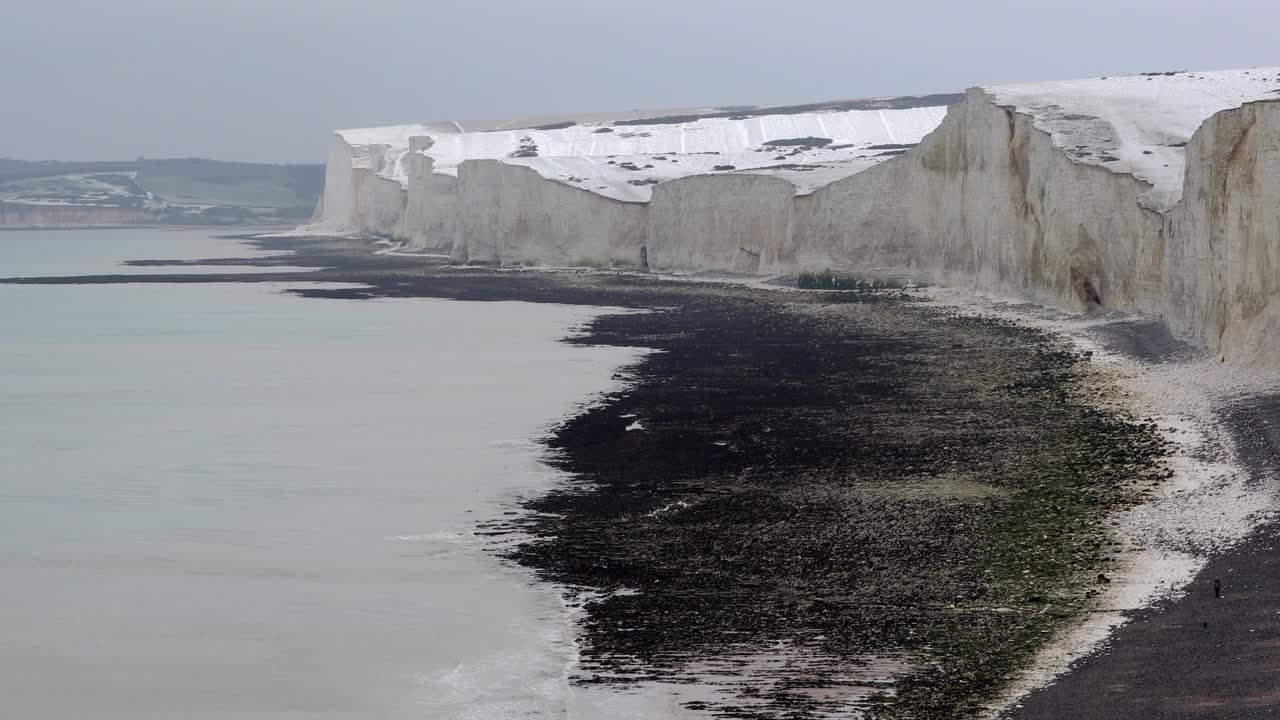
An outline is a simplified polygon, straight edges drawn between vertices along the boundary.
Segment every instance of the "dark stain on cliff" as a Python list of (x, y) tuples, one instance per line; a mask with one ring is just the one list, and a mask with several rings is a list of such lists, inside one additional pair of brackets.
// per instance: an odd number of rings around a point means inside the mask
[(1069, 256), (1068, 283), (1073, 293), (1087, 311), (1096, 310), (1104, 306), (1104, 266), (1100, 249), (1097, 243), (1090, 235), (1084, 224), (1079, 224), (1078, 229), (1078, 239)]
[(1042, 182), (1034, 202), (1031, 187), (1031, 144), (1034, 131), (1021, 121), (1019, 115), (1011, 109), (1003, 108), (1008, 123), (1009, 173), (1013, 181), (1010, 186), (1010, 200), (1013, 208), (1018, 208), (1025, 225), (1024, 231), (1029, 236), (1028, 277), (1034, 287), (1044, 287), (1044, 232), (1040, 212), (1044, 197), (1044, 186)]

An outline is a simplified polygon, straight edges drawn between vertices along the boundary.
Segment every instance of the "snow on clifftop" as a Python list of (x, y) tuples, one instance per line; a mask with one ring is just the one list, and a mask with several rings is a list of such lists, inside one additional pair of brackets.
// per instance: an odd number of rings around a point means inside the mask
[(435, 142), (423, 153), (433, 159), (435, 173), (457, 176), (459, 163), (473, 159), (493, 159), (529, 167), (544, 177), (624, 202), (648, 202), (653, 184), (690, 175), (735, 172), (777, 175), (791, 181), (802, 195), (903, 152), (939, 125), (946, 112), (946, 105), (960, 96), (934, 96), (922, 98), (899, 98), (808, 106), (802, 112), (792, 108), (754, 109), (615, 121), (599, 120), (579, 125), (571, 120), (532, 128), (475, 132), (450, 132), (441, 125), (417, 125), (337, 131), (354, 152), (353, 166), (372, 169), (381, 176), (407, 184), (406, 158), (411, 137), (428, 136)]
[(1181, 198), (1185, 164), (1185, 145), (1197, 128), (1214, 113), (1253, 101), (1280, 98), (1280, 67), (1208, 72), (1168, 72), (1093, 79), (1000, 86), (984, 88), (994, 102), (1032, 117), (1034, 126), (1051, 134), (1054, 144), (1077, 162), (1097, 165), (1118, 173), (1129, 173), (1153, 186), (1140, 200), (1145, 207), (1166, 212)]
[(351, 146), (363, 146), (386, 145), (392, 147), (404, 146), (407, 150), (410, 137), (427, 135), (433, 133), (430, 126), (419, 124), (349, 129), (335, 131)]
[[(854, 174), (915, 144), (939, 125), (947, 109), (943, 106), (912, 108), (773, 115), (735, 119), (714, 118), (669, 125), (641, 125), (607, 128), (579, 126), (549, 133), (545, 152), (542, 135), (521, 135), (518, 141), (537, 145), (537, 156), (507, 158), (503, 162), (526, 165), (546, 177), (619, 200), (641, 202), (649, 200), (653, 183), (694, 175), (735, 172), (774, 174), (793, 182), (803, 195), (840, 177)], [(448, 137), (438, 140), (437, 146), (450, 142)]]
[[(736, 172), (775, 175), (791, 181), (801, 195), (877, 164), (915, 144), (939, 125), (949, 105), (963, 96), (941, 95), (915, 98), (890, 98), (789, 107), (674, 111), (663, 117), (624, 113), (483, 124), (440, 123), (337, 131), (353, 152), (353, 165), (406, 185), (410, 137), (431, 137), (435, 143), (423, 153), (433, 159), (435, 173), (456, 176), (459, 164), (469, 159), (494, 159), (531, 168), (545, 178), (622, 201), (647, 202), (654, 184), (692, 175)], [(1280, 97), (1280, 67), (1209, 72), (1167, 72), (1115, 77), (983, 87), (992, 102), (1031, 116), (1036, 127), (1049, 133), (1055, 144), (1074, 160), (1133, 175), (1154, 186), (1140, 197), (1144, 206), (1165, 212), (1181, 198), (1187, 140), (1211, 114), (1249, 102)]]

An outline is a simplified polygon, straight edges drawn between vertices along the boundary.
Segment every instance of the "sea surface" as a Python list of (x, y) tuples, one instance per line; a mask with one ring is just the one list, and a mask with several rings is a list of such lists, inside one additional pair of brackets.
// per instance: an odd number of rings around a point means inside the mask
[[(18, 719), (220, 720), (660, 717), (679, 713), (671, 699), (584, 691), (569, 684), (575, 656), (573, 624), (557, 590), (494, 558), (491, 538), (476, 534), (476, 523), (506, 517), (520, 497), (546, 490), (558, 478), (543, 464), (537, 439), (561, 418), (615, 386), (614, 374), (642, 351), (561, 344), (601, 309), (512, 302), (477, 303), (427, 299), (315, 300), (288, 295), (281, 283), (0, 286), (0, 717)], [(120, 259), (247, 256), (254, 250), (203, 231), (85, 230), (0, 233), (0, 276), (167, 272), (174, 268), (121, 268)]]

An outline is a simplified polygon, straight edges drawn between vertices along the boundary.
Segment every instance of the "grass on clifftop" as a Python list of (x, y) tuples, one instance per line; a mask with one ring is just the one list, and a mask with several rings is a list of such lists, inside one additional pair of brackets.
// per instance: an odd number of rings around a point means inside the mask
[(300, 208), (303, 215), (309, 215), (314, 208), (323, 189), (324, 168), (318, 165), (277, 165), (225, 162), (197, 159), (176, 159), (172, 160), (144, 160), (138, 168), (137, 183), (165, 200), (172, 203), (285, 209)]

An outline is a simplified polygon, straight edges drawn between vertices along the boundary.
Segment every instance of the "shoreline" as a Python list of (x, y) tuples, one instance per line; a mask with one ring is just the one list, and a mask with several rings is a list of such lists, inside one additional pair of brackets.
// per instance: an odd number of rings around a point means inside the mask
[[(0, 225), (0, 232), (30, 232), (53, 231), (97, 230), (205, 230), (222, 233), (240, 233), (246, 231), (253, 231), (265, 234), (294, 226), (272, 223), (261, 225), (227, 224), (229, 225), (211, 224), (139, 223), (108, 223), (106, 224), (57, 225), (35, 225), (31, 226), (15, 225)], [(235, 236), (239, 239), (244, 236)]]
[[(1133, 316), (1109, 322), (1043, 309), (1017, 313), (1023, 323), (1062, 334), (1092, 356), (1121, 392), (1114, 400), (1136, 415), (1152, 415), (1176, 451), (1169, 464), (1174, 473), (1147, 502), (1117, 514), (1113, 522), (1117, 541), (1132, 546), (1121, 596), (1127, 602), (1098, 605), (1088, 619), (1047, 648), (987, 717), (1009, 720), (1124, 720), (1135, 717), (1250, 717), (1280, 701), (1272, 690), (1270, 648), (1280, 642), (1273, 618), (1280, 591), (1269, 566), (1280, 539), (1278, 483), (1280, 479), (1280, 383), (1263, 367), (1253, 364), (1225, 365), (1208, 353), (1173, 343), (1162, 326)], [(970, 300), (970, 309), (1008, 316), (1010, 305), (1004, 300), (988, 296)], [(1132, 326), (1128, 336), (1117, 336), (1116, 327)], [(1126, 691), (1098, 693), (1102, 686)]]
[[(1280, 428), (1280, 385), (1258, 367), (1222, 365), (1209, 354), (1173, 340), (1164, 326), (1148, 319), (1115, 313), (1100, 316), (1073, 314), (1000, 296), (959, 290), (936, 290), (930, 296), (965, 313), (1002, 317), (1064, 337), (1096, 365), (1103, 382), (1112, 386), (1110, 403), (1137, 417), (1150, 417), (1173, 450), (1167, 461), (1171, 474), (1147, 501), (1114, 514), (1111, 523), (1116, 544), (1124, 548), (1123, 571), (1111, 577), (1116, 593), (1091, 608), (1085, 621), (1068, 628), (1015, 677), (1010, 687), (981, 717), (994, 719), (1127, 718), (1179, 712), (1106, 695), (1106, 701), (1095, 689), (1116, 680), (1107, 676), (1108, 656), (1116, 646), (1131, 656), (1167, 645), (1167, 640), (1148, 637), (1150, 629), (1139, 629), (1194, 603), (1223, 571), (1213, 569), (1231, 556), (1250, 555), (1276, 533), (1276, 462), (1280, 441), (1265, 428), (1274, 423)], [(1166, 677), (1156, 692), (1172, 697), (1185, 688)], [(1136, 688), (1151, 682), (1132, 666), (1124, 683)], [(1167, 668), (1179, 665), (1176, 655), (1162, 659)], [(1241, 447), (1254, 437), (1253, 448)]]
[[(618, 477), (600, 487), (609, 488), (609, 495), (595, 494), (581, 487), (568, 489), (531, 502), (528, 508), (538, 513), (523, 521), (520, 528), (533, 533), (546, 546), (526, 548), (513, 554), (513, 558), (539, 571), (546, 578), (561, 584), (581, 586), (595, 583), (597, 587), (615, 590), (633, 589), (634, 580), (654, 580), (653, 573), (657, 573), (658, 584), (645, 588), (650, 596), (664, 594), (661, 588), (689, 581), (688, 574), (679, 568), (673, 568), (656, 557), (616, 556), (618, 549), (628, 545), (637, 546), (660, 541), (667, 536), (680, 531), (680, 522), (674, 522), (674, 518), (699, 512), (697, 505), (719, 507), (713, 482), (697, 472), (689, 473), (688, 468), (692, 466), (707, 474), (722, 473), (724, 468), (730, 467), (741, 473), (762, 472), (757, 468), (773, 465), (785, 466), (787, 474), (774, 473), (763, 480), (747, 482), (745, 491), (751, 499), (748, 514), (742, 517), (744, 523), (756, 522), (755, 515), (767, 514), (769, 498), (776, 500), (780, 493), (793, 492), (777, 484), (781, 480), (806, 475), (823, 475), (845, 466), (820, 456), (824, 453), (846, 458), (845, 463), (852, 466), (865, 459), (842, 454), (841, 444), (861, 431), (838, 418), (851, 412), (847, 404), (832, 403), (832, 399), (841, 396), (837, 386), (844, 388), (844, 392), (857, 387), (869, 370), (888, 385), (870, 392), (863, 400), (865, 405), (878, 403), (880, 395), (888, 395), (896, 403), (906, 398), (927, 405), (930, 399), (915, 397), (902, 388), (893, 385), (903, 371), (885, 363), (885, 357), (897, 359), (902, 352), (913, 358), (921, 352), (908, 334), (904, 335), (901, 323), (913, 318), (929, 317), (931, 323), (939, 323), (950, 332), (945, 338), (949, 344), (958, 342), (962, 350), (953, 354), (973, 353), (972, 358), (936, 357), (926, 349), (919, 361), (947, 363), (971, 381), (979, 379), (975, 362), (978, 357), (990, 363), (990, 347), (985, 349), (970, 341), (976, 336), (1013, 342), (1029, 342), (1024, 355), (1018, 356), (1025, 363), (1021, 368), (1012, 363), (1004, 371), (1021, 377), (1030, 372), (1032, 376), (1029, 388), (1018, 388), (1019, 392), (1031, 394), (1036, 403), (1024, 398), (1001, 398), (997, 403), (1008, 401), (1020, 412), (1036, 412), (1037, 403), (1047, 403), (1061, 411), (1060, 405), (1069, 406), (1072, 402), (1067, 396), (1070, 388), (1079, 382), (1079, 378), (1097, 372), (1097, 363), (1081, 364), (1081, 357), (1074, 355), (1057, 341), (1037, 334), (1034, 329), (1012, 327), (1001, 322), (963, 317), (963, 313), (939, 312), (941, 304), (926, 305), (902, 293), (892, 292), (821, 293), (813, 291), (785, 295), (773, 291), (739, 285), (713, 285), (707, 282), (689, 283), (674, 281), (655, 283), (644, 278), (596, 273), (564, 273), (560, 275), (523, 271), (476, 271), (464, 269), (448, 269), (385, 255), (372, 257), (365, 242), (363, 255), (352, 252), (362, 244), (356, 241), (322, 241), (318, 249), (314, 239), (294, 239), (256, 240), (265, 249), (307, 250), (312, 257), (300, 261), (299, 256), (288, 256), (288, 265), (310, 265), (327, 268), (310, 273), (267, 274), (271, 277), (217, 274), (172, 276), (130, 276), (117, 279), (109, 275), (92, 278), (62, 279), (66, 282), (163, 282), (176, 280), (182, 282), (254, 282), (284, 280), (291, 282), (331, 281), (372, 283), (365, 288), (336, 290), (297, 290), (297, 294), (312, 297), (350, 298), (432, 296), (471, 300), (503, 299), (626, 307), (653, 311), (645, 315), (604, 316), (593, 323), (588, 334), (580, 338), (569, 338), (567, 342), (656, 346), (665, 352), (640, 362), (640, 379), (634, 389), (609, 398), (609, 402), (597, 408), (588, 409), (581, 415), (566, 422), (552, 439), (551, 447), (558, 453), (552, 463), (580, 478), (591, 478), (598, 483), (611, 472), (609, 467), (618, 465), (621, 458), (630, 458), (630, 465), (652, 475), (656, 468), (664, 468), (660, 474), (673, 474), (679, 479), (659, 491), (662, 502), (654, 507), (654, 496), (636, 497), (636, 492), (624, 503), (608, 509), (613, 515), (599, 516), (604, 511), (601, 501), (607, 497), (624, 497), (626, 493), (619, 493), (619, 489), (636, 486), (636, 477)], [(851, 594), (860, 605), (850, 611), (847, 602), (831, 604), (829, 599), (817, 603), (831, 606), (814, 612), (813, 602), (797, 603), (792, 599), (781, 603), (793, 617), (770, 617), (767, 622), (756, 616), (755, 611), (743, 606), (744, 597), (729, 598), (721, 603), (733, 611), (710, 626), (711, 632), (691, 630), (690, 626), (698, 627), (698, 622), (690, 622), (688, 618), (676, 625), (675, 630), (680, 632), (665, 633), (650, 626), (648, 639), (638, 645), (634, 637), (634, 626), (625, 634), (606, 632), (609, 624), (640, 622), (642, 628), (644, 617), (671, 617), (671, 613), (681, 613), (682, 605), (669, 599), (647, 608), (643, 601), (625, 599), (646, 595), (617, 595), (606, 601), (583, 605), (588, 617), (588, 660), (595, 659), (598, 664), (595, 669), (614, 674), (630, 666), (630, 662), (614, 662), (621, 658), (642, 655), (639, 665), (645, 672), (661, 674), (676, 670), (667, 677), (679, 677), (678, 666), (694, 664), (699, 656), (706, 657), (725, 650), (723, 639), (714, 637), (727, 631), (736, 636), (735, 644), (740, 644), (743, 632), (756, 632), (755, 641), (765, 641), (767, 635), (778, 635), (780, 627), (789, 629), (791, 641), (804, 641), (807, 632), (809, 641), (816, 642), (822, 652), (833, 651), (832, 658), (843, 658), (847, 666), (849, 660), (866, 654), (872, 645), (856, 628), (851, 630), (846, 624), (854, 619), (875, 624), (876, 619), (896, 618), (893, 622), (910, 629), (914, 628), (927, 635), (932, 627), (946, 627), (950, 621), (926, 617), (903, 616), (902, 609), (907, 605), (887, 603), (896, 610), (887, 613), (883, 608), (869, 609), (882, 601), (887, 592), (891, 598), (896, 589), (878, 586), (884, 582), (884, 569), (868, 571), (864, 570), (860, 575), (845, 577), (855, 585), (859, 582), (875, 585), (869, 595), (857, 601), (857, 591)], [(924, 516), (932, 523), (944, 523), (944, 516), (936, 510), (949, 508), (950, 514), (964, 514), (968, 510), (955, 510), (955, 504), (966, 508), (972, 504), (996, 505), (1007, 500), (998, 492), (992, 492), (989, 482), (974, 482), (966, 478), (954, 481), (947, 497), (930, 497), (929, 472), (925, 472), (921, 480), (896, 487), (885, 486), (885, 480), (867, 476), (860, 479), (870, 490), (857, 493), (857, 506), (868, 505), (875, 508), (875, 512), (844, 508), (845, 516), (832, 516), (828, 513), (810, 517), (802, 514), (816, 512), (810, 506), (820, 498), (824, 502), (848, 502), (848, 487), (832, 483), (821, 478), (808, 478), (805, 490), (801, 494), (803, 501), (790, 510), (794, 513), (785, 519), (770, 518), (770, 523), (753, 525), (754, 530), (741, 536), (744, 543), (762, 530), (771, 530), (777, 525), (794, 525), (805, 532), (822, 536), (823, 528), (838, 527), (852, 519), (874, 524), (878, 513), (888, 510), (901, 512), (903, 507), (912, 508), (910, 512), (917, 512), (920, 506), (937, 506), (931, 511), (926, 510)], [(899, 706), (914, 696), (917, 709), (946, 712), (946, 717), (961, 717), (963, 712), (979, 709), (974, 703), (983, 699), (990, 703), (995, 687), (1001, 684), (1004, 674), (979, 667), (970, 682), (979, 687), (955, 695), (935, 696), (939, 689), (936, 676), (932, 686), (907, 679), (907, 684), (899, 687)], [(775, 413), (770, 417), (777, 417), (780, 427), (768, 432), (776, 437), (791, 438), (789, 445), (815, 433), (825, 437), (813, 447), (803, 448), (802, 457), (783, 460), (751, 450), (751, 446), (763, 447), (771, 440), (752, 428), (751, 424), (760, 422), (760, 418), (733, 418), (735, 411), (743, 406), (760, 408), (759, 412)], [(796, 685), (812, 688), (824, 676), (830, 677), (832, 668), (809, 668), (807, 677), (789, 678), (773, 696), (776, 706), (762, 708), (757, 715), (742, 715), (746, 717), (773, 717), (781, 711), (812, 713), (820, 712), (821, 701), (813, 699), (813, 694), (796, 693)], [(1042, 595), (1028, 595), (1027, 592), (1042, 592), (1038, 589), (1029, 590), (1020, 595), (1008, 592), (1008, 587), (1022, 587), (1017, 577), (1001, 578), (997, 585), (1008, 584), (1004, 591), (1009, 598), (1021, 598), (1014, 609), (1022, 605), (1037, 609), (1040, 618), (1048, 611), (1066, 613), (1049, 619), (1033, 619), (1025, 624), (1034, 627), (1037, 639), (1048, 629), (1059, 628), (1088, 612), (1069, 602), (1059, 602), (1051, 598), (1047, 603)], [(791, 579), (795, 582), (819, 583), (805, 590), (798, 586), (787, 588), (752, 586), (751, 592), (739, 588), (757, 604), (762, 593), (775, 599), (807, 594), (816, 597), (848, 589), (828, 586), (808, 576)], [(609, 563), (621, 563), (629, 569), (621, 574), (596, 568), (566, 566), (563, 558), (589, 548), (594, 559), (609, 558), (612, 551), (615, 555)], [(743, 374), (728, 372), (731, 367), (754, 370), (758, 375), (758, 382), (741, 383), (729, 396), (736, 394), (732, 402), (716, 396), (711, 380), (731, 385)], [(564, 544), (564, 538), (583, 532), (590, 522), (597, 522), (592, 528), (597, 532), (622, 533), (616, 542), (603, 548), (595, 541)], [(714, 527), (716, 532), (733, 532), (733, 528), (725, 528), (713, 521), (709, 526), (704, 519), (701, 535), (694, 534), (683, 538), (686, 544), (678, 547), (685, 552), (684, 559), (688, 564), (690, 547), (696, 551), (716, 534), (707, 530)], [(651, 535), (630, 535), (623, 527), (626, 523), (636, 524), (636, 519), (648, 512), (656, 512), (655, 517), (668, 519), (655, 524), (664, 532)], [(895, 651), (907, 649), (901, 656), (914, 656), (918, 662), (923, 656), (910, 652), (911, 634), (891, 630), (886, 637), (879, 638), (881, 648)], [(698, 441), (696, 448), (690, 444), (689, 437), (705, 439), (707, 433), (714, 433), (729, 423), (737, 423), (735, 432), (745, 433), (742, 440), (731, 433), (724, 446)], [(851, 365), (844, 355), (857, 350), (851, 347), (859, 340), (882, 346), (880, 351)], [(814, 619), (833, 615), (844, 618), (843, 630), (835, 630), (838, 640), (831, 639), (832, 632), (815, 632), (811, 626), (818, 624)], [(672, 408), (689, 408), (698, 402), (718, 407), (719, 417), (713, 421), (692, 416), (688, 410), (676, 411)], [(905, 458), (914, 462), (916, 454), (929, 455), (928, 448), (917, 445), (911, 446), (907, 455), (879, 468), (883, 477), (896, 477), (892, 469)], [(1069, 582), (1062, 580), (1067, 575), (1078, 576), (1081, 571), (1056, 566), (1059, 580), (1031, 584), (1082, 588), (1078, 578)], [(815, 546), (807, 539), (786, 538), (774, 538), (782, 544), (800, 549), (800, 557), (818, 557), (809, 555)], [(895, 427), (913, 427), (912, 423), (898, 417), (903, 412), (890, 408), (881, 407), (875, 416), (879, 422), (894, 417)], [(867, 705), (867, 711), (879, 717), (896, 717), (895, 705), (876, 702)], [(712, 586), (694, 583), (679, 599), (683, 602), (697, 601)], [(955, 463), (947, 464), (949, 457), (941, 456), (930, 460), (934, 464), (928, 470), (954, 474)], [(768, 573), (760, 573), (760, 567), (749, 564), (738, 569), (740, 574), (753, 577), (755, 583), (768, 579)], [(925, 585), (911, 588), (904, 598), (913, 598), (914, 607), (919, 607), (921, 598), (928, 597), (931, 590)], [(767, 341), (767, 352), (757, 357), (750, 357), (749, 368), (735, 359), (751, 352), (762, 340)], [(898, 538), (919, 540), (927, 535), (922, 529), (935, 527), (927, 522), (916, 530), (904, 533), (902, 528), (897, 528)], [(887, 311), (900, 323), (892, 328), (871, 328), (877, 323), (876, 316)], [(897, 551), (891, 546), (882, 557), (887, 558), (888, 568), (900, 574), (902, 569), (894, 567), (902, 558), (892, 554)], [(698, 571), (716, 573), (716, 564), (726, 562), (724, 557), (714, 556), (715, 562), (703, 560)], [(668, 459), (655, 463), (655, 459), (676, 450), (685, 453), (679, 467)], [(998, 428), (1006, 435), (997, 435), (1009, 441), (1016, 436), (1020, 442), (1035, 442), (1007, 428)], [(692, 373), (691, 377), (702, 378), (699, 383), (681, 384), (680, 376), (700, 367), (703, 373)], [(965, 588), (990, 585), (985, 581), (959, 577), (960, 584)], [(956, 603), (953, 597), (952, 610), (978, 606), (976, 597)], [(1112, 537), (1105, 527), (1094, 527), (1084, 535), (1094, 534), (1099, 540)], [(814, 418), (813, 408), (832, 405), (832, 413), (818, 419)], [(1116, 497), (1103, 503), (1115, 502), (1122, 506), (1132, 506), (1136, 500), (1135, 496), (1129, 499)], [(1005, 649), (1004, 658), (1025, 658), (1025, 651)], [(551, 523), (544, 518), (573, 516), (573, 522)], [(831, 538), (825, 536), (822, 555), (832, 555)], [(928, 327), (929, 323), (922, 323), (915, 331), (926, 333), (937, 331), (937, 327)], [(257, 263), (252, 259), (237, 262), (227, 259), (218, 264), (272, 264)], [(1104, 417), (1115, 417), (1114, 412), (1133, 410), (1117, 408), (1109, 414), (1090, 416), (1094, 420)], [(878, 542), (874, 534), (859, 539), (864, 545)], [(993, 424), (999, 424), (1004, 418), (985, 410)], [(851, 310), (856, 314), (863, 313), (851, 326), (847, 314)], [(972, 442), (976, 434), (967, 427), (962, 435)], [(718, 577), (717, 584), (734, 583), (733, 577)], [(896, 583), (911, 585), (914, 579), (897, 577)], [(946, 614), (946, 603), (928, 612)], [(862, 452), (874, 451), (877, 446), (873, 443), (860, 448)], [(850, 546), (841, 546), (848, 557), (856, 555)], [(1001, 445), (993, 435), (994, 449), (987, 451), (998, 453)], [(917, 562), (929, 563), (929, 557), (917, 557), (908, 553)], [(1001, 634), (988, 627), (987, 640)], [(966, 527), (964, 532), (982, 532), (981, 522), (977, 528)], [(1014, 486), (1014, 490), (1003, 489), (1007, 493), (1023, 493), (1025, 489)], [(29, 282), (59, 282), (53, 279), (28, 279)], [(643, 369), (646, 364), (656, 365), (661, 369), (649, 371)], [(1151, 432), (1145, 426), (1136, 431), (1139, 436)], [(670, 312), (671, 305), (681, 305), (682, 312)], [(950, 407), (945, 403), (955, 403), (958, 399), (948, 397), (941, 407)], [(971, 464), (983, 462), (981, 458), (964, 458)], [(890, 437), (877, 437), (876, 442), (882, 443), (894, 439)], [(633, 422), (642, 426), (632, 431), (626, 430)], [(825, 572), (850, 572), (847, 568), (843, 570), (828, 568)], [(716, 611), (713, 606), (702, 608), (714, 616)], [(669, 432), (663, 429), (665, 424), (673, 424), (674, 430)], [(816, 395), (809, 385), (822, 385)], [(840, 383), (828, 383), (829, 379), (838, 375)], [(680, 353), (680, 362), (674, 362), (672, 353)], [(1032, 371), (1037, 362), (1042, 365), (1038, 374)], [(693, 398), (682, 403), (674, 401), (678, 397)], [(711, 705), (690, 707), (690, 709), (711, 709)], [(1091, 556), (1100, 557), (1099, 551), (1090, 549)], [(1008, 620), (997, 618), (1003, 625), (1007, 630)], [(935, 552), (947, 552), (945, 548), (931, 548)], [(950, 558), (964, 566), (963, 558)], [(968, 653), (981, 653), (979, 649), (969, 648)], [(964, 448), (949, 451), (963, 455)], [(1089, 433), (1093, 430), (1077, 428), (1078, 432)], [(876, 687), (876, 693), (885, 690), (888, 686)], [(978, 513), (989, 520), (996, 516)], [(968, 413), (983, 413), (969, 407)], [(1154, 442), (1154, 437), (1148, 437), (1142, 442)], [(733, 452), (723, 451), (723, 447), (733, 447)], [(602, 456), (598, 456), (604, 448), (611, 449)], [(1095, 472), (1106, 463), (1096, 463)], [(759, 548), (760, 552), (768, 554), (769, 548)], [(697, 637), (697, 643), (689, 644), (692, 637)], [(1038, 639), (1031, 644), (1042, 645), (1042, 640)], [(1115, 574), (1108, 565), (1105, 572)], [(1005, 458), (1003, 462), (1010, 463), (1016, 460)], [(1007, 563), (1011, 559), (1006, 557), (999, 562)], [(832, 348), (821, 347), (826, 343), (832, 344)], [(1001, 490), (999, 483), (994, 483), (996, 490)], [(839, 427), (838, 433), (828, 426)], [(645, 420), (654, 415), (658, 420)], [(868, 513), (864, 519), (858, 512)], [(971, 557), (966, 564), (974, 565)], [(986, 588), (983, 593), (990, 593), (992, 589)], [(723, 476), (715, 482), (725, 482)], [(946, 568), (934, 569), (945, 573)], [(839, 335), (831, 328), (839, 328)], [(709, 329), (718, 330), (707, 335)], [(623, 418), (633, 414), (637, 418)], [(197, 261), (183, 264), (201, 264)], [(893, 532), (895, 528), (891, 527), (886, 532)], [(759, 374), (763, 368), (769, 372)], [(869, 599), (876, 602), (866, 605)], [(1016, 613), (993, 613), (1007, 615)], [(928, 579), (936, 582), (937, 577)], [(925, 430), (933, 431), (926, 425)], [(149, 262), (141, 264), (161, 264)], [(1029, 600), (1039, 599), (1038, 603)]]

